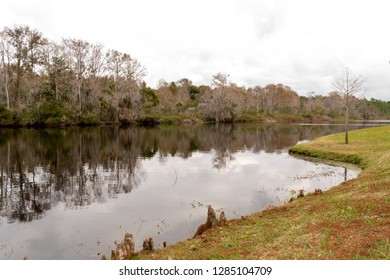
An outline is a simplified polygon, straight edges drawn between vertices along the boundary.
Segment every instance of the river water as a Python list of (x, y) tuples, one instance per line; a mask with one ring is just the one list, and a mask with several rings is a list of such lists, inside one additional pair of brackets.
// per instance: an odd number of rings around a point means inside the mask
[[(115, 248), (115, 241), (121, 241), (127, 231), (134, 234), (138, 250), (146, 237), (153, 237), (158, 248), (165, 241), (169, 244), (191, 237), (199, 224), (205, 221), (208, 204), (218, 211), (224, 210), (228, 219), (237, 218), (287, 201), (302, 188), (307, 194), (317, 188), (326, 189), (357, 176), (358, 171), (309, 161), (293, 157), (288, 154), (288, 148), (298, 143), (324, 135), (342, 131), (342, 125), (287, 125), (279, 124), (267, 125), (252, 124), (248, 125), (213, 125), (147, 128), (131, 127), (127, 128), (111, 127), (47, 129), (0, 129), (0, 259), (100, 259), (102, 255), (110, 256), (110, 250)], [(364, 125), (354, 124), (352, 130)]]

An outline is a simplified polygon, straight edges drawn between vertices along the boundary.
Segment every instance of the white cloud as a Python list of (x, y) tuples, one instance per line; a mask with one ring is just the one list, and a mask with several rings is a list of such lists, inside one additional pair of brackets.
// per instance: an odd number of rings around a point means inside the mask
[(367, 77), (367, 99), (372, 97), (390, 100), (390, 64), (390, 39), (387, 35), (387, 28), (390, 24), (390, 18), (387, 14), (387, 1), (374, 0), (366, 1), (349, 1), (329, 0), (325, 1), (285, 0), (265, 1), (213, 0), (182, 1), (176, 0), (137, 0), (85, 1), (75, 0), (59, 1), (37, 0), (33, 1), (21, 0), (17, 1), (5, 0), (0, 11), (0, 26), (12, 26), (16, 24), (27, 24), (39, 30), (50, 39), (57, 41), (64, 37), (74, 37), (105, 44), (107, 48), (112, 48), (129, 53), (140, 60), (148, 70), (147, 82), (154, 87), (161, 78), (171, 82), (187, 76), (196, 83), (210, 83), (211, 75), (219, 71), (230, 73), (233, 81), (247, 86), (262, 85), (269, 83), (285, 83), (302, 94), (313, 91), (319, 94), (325, 94), (331, 90), (331, 83), (347, 66), (356, 73)]

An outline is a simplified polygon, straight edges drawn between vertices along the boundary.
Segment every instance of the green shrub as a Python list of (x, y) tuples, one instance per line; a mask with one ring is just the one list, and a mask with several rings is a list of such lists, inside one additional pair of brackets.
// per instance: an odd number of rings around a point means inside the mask
[(4, 104), (0, 104), (0, 123), (8, 123), (12, 121), (12, 116), (10, 112)]
[(45, 123), (50, 124), (69, 123), (71, 119), (71, 115), (69, 111), (67, 111), (62, 102), (53, 100), (54, 101), (44, 101), (40, 106), (33, 109), (34, 122), (37, 123), (43, 124)]
[(85, 116), (81, 116), (79, 120), (79, 124), (82, 125), (94, 125), (99, 123), (99, 118), (97, 116), (91, 115), (83, 115)]
[(144, 103), (146, 108), (156, 107), (159, 103), (159, 99), (156, 93), (156, 91), (151, 88), (147, 87), (143, 88), (142, 87), (141, 94), (143, 102)]
[(262, 122), (266, 119), (261, 115), (259, 115), (255, 113), (254, 114), (250, 113), (244, 113), (235, 120), (237, 122), (245, 123), (246, 122)]
[(181, 118), (178, 116), (162, 116), (158, 119), (158, 123), (163, 124), (167, 124), (171, 125), (173, 124), (177, 124), (181, 122)]

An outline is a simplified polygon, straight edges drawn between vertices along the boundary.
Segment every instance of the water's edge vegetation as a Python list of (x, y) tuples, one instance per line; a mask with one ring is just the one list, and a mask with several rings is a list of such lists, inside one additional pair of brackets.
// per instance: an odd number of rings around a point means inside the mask
[(343, 134), (340, 133), (318, 138), (310, 142), (291, 147), (289, 153), (356, 164), (363, 170), (357, 178), (345, 182), (319, 195), (309, 194), (278, 207), (271, 207), (258, 213), (230, 221), (223, 227), (213, 227), (201, 236), (184, 241), (150, 253), (140, 252), (131, 258), (136, 259), (390, 259), (390, 136), (390, 127), (378, 127), (351, 131), (351, 144), (343, 145)]

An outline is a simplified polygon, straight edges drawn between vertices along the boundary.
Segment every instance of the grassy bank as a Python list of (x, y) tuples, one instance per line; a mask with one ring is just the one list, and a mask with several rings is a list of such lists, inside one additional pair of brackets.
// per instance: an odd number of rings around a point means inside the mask
[(201, 237), (186, 240), (151, 253), (140, 253), (134, 258), (147, 259), (390, 259), (390, 127), (380, 127), (354, 131), (350, 132), (350, 145), (343, 144), (343, 133), (322, 137), (310, 142), (296, 146), (290, 149), (291, 153), (358, 164), (363, 169), (358, 178), (343, 183), (319, 195), (310, 194), (281, 206), (270, 208), (238, 220), (231, 220), (225, 227), (215, 227), (208, 231)]

